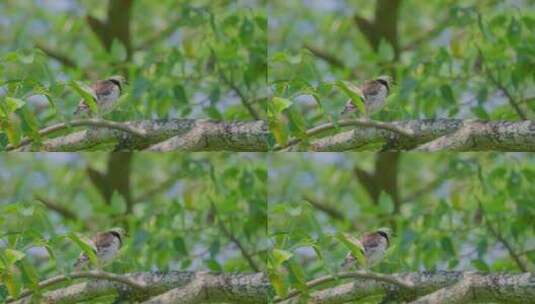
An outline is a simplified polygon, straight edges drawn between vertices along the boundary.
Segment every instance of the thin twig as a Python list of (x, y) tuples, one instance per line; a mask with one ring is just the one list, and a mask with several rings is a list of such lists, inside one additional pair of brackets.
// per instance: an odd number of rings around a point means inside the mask
[[(306, 137), (311, 137), (319, 134), (328, 130), (335, 129), (341, 127), (356, 126), (360, 127), (382, 129), (390, 131), (401, 135), (405, 137), (414, 137), (412, 130), (404, 129), (388, 123), (366, 119), (344, 119), (336, 122), (328, 123), (314, 127), (310, 129), (305, 132)], [(274, 150), (277, 151), (282, 150), (297, 144), (303, 140), (299, 138), (295, 138), (289, 141), (283, 146), (275, 146)]]
[[(99, 119), (78, 119), (80, 120), (75, 120), (50, 126), (42, 129), (38, 131), (39, 136), (47, 135), (54, 132), (72, 127), (83, 126), (89, 126), (105, 128), (115, 129), (130, 133), (134, 135), (142, 138), (147, 135), (145, 131), (141, 130), (129, 125), (118, 122), (111, 121)], [(28, 137), (24, 137), (18, 145), (8, 145), (6, 148), (7, 151), (13, 150), (30, 143), (32, 139)]]
[(78, 216), (72, 211), (58, 204), (47, 198), (42, 197), (36, 194), (34, 198), (39, 201), (49, 209), (58, 213), (65, 218), (72, 220), (77, 220)]
[(227, 78), (223, 71), (221, 69), (220, 72), (220, 77), (226, 85), (230, 87), (232, 91), (233, 91), (237, 94), (240, 99), (241, 103), (245, 106), (248, 111), (254, 119), (259, 120), (261, 119), (260, 116), (252, 106), (247, 99), (245, 95), (241, 90), (234, 82)]
[(528, 270), (526, 266), (522, 261), (509, 242), (493, 227), (488, 218), (482, 204), (481, 200), (476, 195), (476, 200), (478, 201), (480, 212), (481, 210), (486, 225), (488, 229), (491, 233), (507, 250), (509, 254), (513, 259), (517, 265), (523, 272), (527, 272)]
[(488, 66), (485, 58), (481, 50), (478, 46), (478, 52), (485, 70), (487, 76), (495, 86), (505, 94), (510, 104), (513, 108), (519, 117), (524, 120), (527, 120), (527, 116), (522, 110), (516, 100), (512, 95), (508, 89), (493, 75), (492, 70)]
[(227, 228), (219, 217), (217, 209), (213, 203), (212, 204), (212, 208), (216, 214), (217, 220), (222, 231), (225, 236), (233, 243), (238, 247), (242, 255), (247, 261), (252, 269), (257, 272), (260, 272), (259, 268), (256, 264), (252, 257), (241, 243), (239, 239), (237, 239), (235, 235)]
[(65, 66), (72, 68), (76, 68), (78, 67), (75, 61), (65, 55), (60, 53), (57, 51), (52, 49), (45, 45), (40, 43), (36, 43), (36, 47), (42, 51), (48, 56), (58, 61)]
[[(339, 273), (335, 275), (330, 275), (318, 278), (307, 282), (306, 284), (307, 288), (311, 288), (316, 287), (323, 284), (341, 279), (351, 278), (362, 279), (368, 279), (385, 282), (405, 289), (414, 289), (414, 284), (402, 281), (392, 276), (377, 273), (361, 271), (357, 271), (355, 272), (345, 272)], [(299, 295), (303, 291), (299, 290), (294, 290), (289, 292), (285, 298), (276, 298), (274, 302), (280, 302)]]
[(312, 197), (307, 195), (303, 195), (303, 199), (319, 210), (325, 213), (331, 217), (340, 220), (345, 220), (346, 218), (343, 213), (339, 211), (339, 210), (328, 205)]
[[(145, 286), (134, 281), (127, 277), (117, 274), (100, 271), (90, 271), (86, 272), (75, 272), (68, 275), (62, 275), (51, 278), (46, 280), (39, 283), (37, 289), (43, 289), (62, 282), (80, 278), (90, 278), (106, 280), (111, 281), (115, 281), (129, 286), (133, 288), (142, 290), (145, 289)], [(23, 290), (17, 298), (8, 298), (6, 303), (12, 302), (25, 297), (33, 293), (33, 290)]]
[(304, 48), (308, 49), (313, 55), (325, 61), (331, 65), (343, 69), (347, 68), (343, 61), (332, 54), (329, 53), (319, 48), (309, 44), (304, 44)]

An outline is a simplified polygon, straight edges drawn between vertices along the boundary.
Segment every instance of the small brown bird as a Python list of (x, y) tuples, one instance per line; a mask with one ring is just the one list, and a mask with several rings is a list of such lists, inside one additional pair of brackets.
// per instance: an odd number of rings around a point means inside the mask
[[(126, 84), (125, 77), (116, 75), (103, 80), (98, 81), (90, 86), (91, 91), (92, 89), (93, 96), (101, 114), (107, 113), (113, 109), (113, 107), (121, 94), (124, 84)], [(92, 116), (91, 110), (83, 98), (79, 103), (77, 108), (74, 114), (80, 116)]]
[[(365, 107), (366, 111), (365, 115), (368, 116), (382, 108), (389, 93), (392, 82), (392, 77), (383, 75), (373, 80), (369, 80), (363, 83), (359, 88), (364, 96), (360, 96), (364, 102)], [(349, 113), (356, 112), (359, 110), (352, 101), (353, 100), (348, 100), (343, 111), (340, 113), (343, 115)]]
[[(115, 258), (123, 244), (123, 239), (127, 236), (125, 231), (121, 228), (113, 228), (104, 232), (98, 233), (90, 240), (94, 251), (98, 260), (99, 260), (100, 266), (104, 266), (109, 263)], [(83, 251), (74, 265), (74, 269), (78, 271), (89, 266), (89, 258)]]
[[(372, 267), (383, 259), (386, 251), (390, 245), (390, 240), (392, 233), (389, 228), (379, 228), (378, 230), (371, 232), (366, 233), (361, 237), (360, 241), (364, 249), (364, 254), (366, 261), (367, 267)], [(357, 265), (357, 268), (363, 266), (357, 264), (357, 259), (350, 253), (348, 253), (345, 258), (341, 266), (343, 271), (347, 271), (353, 267)]]

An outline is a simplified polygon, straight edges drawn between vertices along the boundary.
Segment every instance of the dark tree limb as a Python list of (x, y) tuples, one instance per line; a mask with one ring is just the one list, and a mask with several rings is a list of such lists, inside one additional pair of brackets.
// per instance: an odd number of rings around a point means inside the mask
[(344, 214), (342, 212), (335, 208), (323, 202), (308, 195), (304, 195), (302, 199), (306, 201), (310, 204), (317, 209), (325, 213), (334, 219), (341, 220), (345, 220), (346, 218)]
[(106, 20), (102, 21), (92, 16), (87, 16), (86, 20), (88, 24), (100, 41), (105, 49), (110, 53), (113, 41), (116, 39), (119, 41), (125, 46), (128, 61), (131, 57), (133, 52), (130, 30), (131, 12), (133, 4), (133, 0), (110, 0), (108, 5), (107, 16)]

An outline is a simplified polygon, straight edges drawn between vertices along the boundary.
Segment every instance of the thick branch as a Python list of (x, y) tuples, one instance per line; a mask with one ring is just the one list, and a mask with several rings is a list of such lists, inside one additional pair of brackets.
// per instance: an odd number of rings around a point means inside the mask
[[(405, 282), (396, 278), (392, 276), (387, 275), (378, 273), (367, 272), (361, 271), (355, 272), (348, 272), (340, 273), (335, 276), (326, 276), (307, 282), (306, 285), (309, 289), (317, 287), (326, 283), (332, 282), (337, 280), (350, 278), (364, 280), (373, 280), (390, 284), (405, 289), (412, 289), (413, 287), (410, 282)], [(294, 297), (300, 294), (302, 292), (299, 290), (294, 290), (289, 293), (286, 298), (282, 299), (275, 299), (275, 302), (280, 302)]]
[(215, 275), (204, 273), (197, 273), (190, 283), (182, 287), (176, 288), (142, 303), (147, 304), (152, 304), (181, 303), (185, 304), (208, 303), (267, 303), (267, 292), (269, 284), (264, 274), (260, 273), (253, 275), (236, 275), (232, 276), (224, 275)]
[[(87, 272), (78, 272), (72, 273), (67, 276), (63, 275), (57, 276), (38, 283), (38, 289), (45, 289), (63, 282), (81, 278), (86, 278), (103, 280), (122, 283), (134, 289), (143, 290), (145, 286), (133, 280), (128, 277), (111, 273), (99, 271), (91, 271)], [(18, 299), (25, 298), (34, 292), (30, 290), (26, 290), (21, 292)], [(7, 303), (11, 303), (17, 299), (7, 299)], [(24, 301), (24, 299), (20, 301)]]
[[(54, 125), (41, 129), (38, 133), (41, 137), (55, 132), (73, 127), (82, 126), (90, 126), (94, 127), (107, 128), (119, 130), (130, 133), (136, 136), (142, 137), (146, 136), (145, 130), (140, 130), (127, 124), (119, 123), (117, 122), (98, 119), (82, 119), (78, 120), (74, 120), (66, 123), (61, 123)], [(23, 138), (17, 146), (7, 146), (7, 151), (12, 150), (31, 143), (31, 138), (27, 137)]]
[[(414, 288), (406, 289), (393, 286), (389, 283), (366, 279), (356, 279), (349, 283), (342, 284), (315, 292), (311, 292), (307, 299), (307, 303), (312, 303), (316, 304), (323, 303), (335, 304), (361, 300), (368, 297), (389, 294), (398, 302), (413, 301), (419, 297), (423, 297), (443, 288), (453, 286), (463, 280), (468, 280), (471, 284), (469, 296), (469, 303), (507, 302), (512, 303), (535, 303), (534, 273), (488, 273), (466, 272), (453, 272), (441, 271), (439, 272), (423, 272), (392, 274), (391, 276), (405, 282), (411, 283)], [(300, 303), (300, 298), (297, 296), (279, 303)], [(446, 303), (444, 302), (420, 302), (424, 303)], [(451, 290), (457, 290), (456, 286)]]
[[(396, 126), (392, 124), (379, 121), (375, 121), (366, 119), (344, 119), (333, 123), (328, 123), (317, 126), (306, 131), (306, 136), (311, 137), (315, 136), (327, 131), (343, 127), (354, 126), (364, 128), (374, 128), (383, 130), (387, 130), (398, 134), (405, 137), (409, 137), (413, 136), (412, 130), (407, 130)], [(280, 150), (288, 148), (297, 144), (302, 140), (298, 138), (296, 138), (291, 140), (284, 146), (275, 147), (275, 150)]]
[(392, 122), (388, 123), (403, 130), (410, 130), (414, 136), (408, 137), (386, 130), (374, 128), (357, 128), (312, 141), (307, 149), (315, 151), (375, 150), (377, 145), (387, 143), (385, 150), (395, 151), (404, 150), (410, 150), (418, 147), (418, 150), (429, 151), (449, 150), (454, 151), (483, 151), (487, 150), (506, 151), (535, 151), (535, 121), (528, 120), (524, 121), (485, 121), (450, 119), (427, 119)]
[[(157, 151), (169, 151), (173, 150), (190, 151), (219, 151), (223, 150), (236, 151), (267, 151), (268, 145), (267, 141), (268, 135), (267, 124), (263, 121), (237, 122), (222, 122), (200, 119), (172, 119), (168, 120), (150, 120), (113, 123), (117, 126), (125, 127), (121, 129), (114, 128), (110, 125), (103, 125), (102, 127), (92, 128), (49, 139), (44, 139), (41, 145), (34, 147), (29, 144), (22, 145), (17, 151), (29, 151), (33, 150), (50, 151), (74, 151), (99, 148), (103, 149), (111, 146), (118, 150), (136, 150), (147, 149)], [(128, 132), (127, 129), (136, 130), (145, 136), (139, 136), (134, 132)], [(49, 128), (57, 127), (58, 125)]]
[[(153, 272), (120, 274), (121, 281), (113, 280), (109, 276), (67, 286), (55, 290), (42, 293), (42, 297), (39, 299), (40, 303), (78, 303), (95, 299), (106, 296), (117, 296), (122, 300), (129, 302), (147, 301), (151, 298), (166, 294), (169, 290), (193, 290), (188, 288), (194, 285), (199, 286), (202, 294), (199, 302), (186, 302), (191, 303), (231, 302), (236, 303), (265, 303), (270, 287), (266, 276), (262, 273), (241, 274), (231, 273), (219, 274), (203, 272), (171, 272), (167, 273)], [(26, 297), (11, 303), (33, 303), (31, 297)], [(167, 299), (174, 299), (174, 302), (158, 302), (161, 303), (177, 303), (178, 298), (172, 298), (172, 293)], [(127, 281), (134, 284), (128, 284)]]

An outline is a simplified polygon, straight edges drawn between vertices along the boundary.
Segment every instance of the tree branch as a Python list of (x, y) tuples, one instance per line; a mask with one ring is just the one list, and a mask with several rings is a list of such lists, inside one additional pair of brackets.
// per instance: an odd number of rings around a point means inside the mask
[[(308, 150), (317, 151), (377, 150), (377, 145), (387, 143), (386, 149), (384, 145), (382, 151), (412, 150), (416, 148), (421, 151), (437, 151), (441, 150), (460, 151), (483, 151), (487, 150), (504, 151), (535, 151), (535, 121), (528, 120), (524, 121), (490, 121), (447, 119), (425, 119), (423, 120), (415, 120), (391, 122), (389, 124), (402, 129), (411, 131), (414, 136), (406, 137), (388, 130), (373, 128), (357, 128), (311, 141)], [(462, 136), (457, 133), (460, 129)], [(467, 134), (466, 129), (470, 130)]]
[(232, 277), (225, 277), (223, 274), (218, 276), (205, 273), (197, 273), (191, 282), (183, 287), (176, 288), (142, 303), (147, 304), (162, 304), (181, 303), (185, 304), (208, 303), (266, 303), (268, 294), (267, 292), (269, 284), (264, 274), (260, 273), (253, 275), (235, 275)]
[[(198, 302), (188, 302), (192, 303), (222, 302), (245, 303), (265, 303), (270, 287), (267, 277), (262, 273), (234, 273), (182, 272), (175, 271), (166, 273), (156, 272), (148, 272), (132, 273), (120, 275), (110, 274), (100, 277), (89, 275), (83, 277), (95, 278), (95, 280), (64, 286), (55, 290), (43, 292), (38, 300), (42, 303), (54, 304), (59, 303), (78, 303), (92, 300), (107, 296), (118, 296), (120, 300), (128, 302), (139, 302), (146, 301), (153, 297), (155, 301), (162, 298), (157, 297), (165, 294), (171, 290), (179, 290), (188, 291), (192, 285), (200, 286), (201, 294)], [(27, 296), (11, 303), (24, 304), (34, 303), (35, 299)], [(173, 293), (166, 296), (175, 302), (159, 302), (162, 303), (177, 303), (180, 298), (172, 298)], [(76, 274), (70, 274), (71, 279)], [(65, 275), (64, 281), (69, 280)]]
[[(59, 123), (42, 129), (38, 132), (39, 136), (44, 136), (55, 132), (73, 127), (82, 126), (88, 126), (114, 129), (130, 133), (135, 136), (141, 137), (145, 137), (146, 133), (142, 130), (136, 128), (130, 125), (107, 120), (95, 119), (81, 119), (79, 120), (75, 120), (64, 123)], [(27, 144), (31, 143), (32, 139), (28, 137), (24, 137), (20, 142), (18, 146), (8, 145), (6, 149), (8, 151), (16, 149)]]
[(40, 202), (44, 205), (49, 209), (56, 212), (65, 218), (68, 219), (76, 221), (78, 217), (75, 213), (67, 208), (56, 203), (51, 200), (38, 195), (34, 195), (34, 198)]
[[(306, 137), (312, 137), (327, 131), (343, 127), (354, 126), (366, 128), (373, 128), (391, 131), (405, 137), (412, 137), (413, 135), (412, 130), (404, 129), (388, 123), (378, 121), (374, 121), (366, 119), (344, 119), (336, 122), (330, 123), (326, 123), (312, 128), (306, 131)], [(284, 146), (278, 146), (273, 149), (275, 150), (282, 150), (288, 148), (297, 144), (303, 140), (296, 138), (291, 140)]]
[[(413, 288), (401, 288), (385, 282), (367, 279), (356, 279), (349, 283), (345, 283), (310, 293), (307, 298), (307, 303), (326, 303), (333, 304), (357, 301), (372, 296), (377, 296), (387, 294), (393, 295), (397, 302), (413, 301), (419, 297), (424, 297), (438, 290), (452, 286), (464, 280), (468, 280), (470, 287), (470, 302), (484, 302), (535, 303), (535, 289), (532, 284), (535, 279), (535, 273), (490, 273), (443, 271), (437, 272), (419, 272), (391, 274), (390, 277), (412, 284)], [(293, 304), (301, 303), (301, 298), (296, 296), (278, 303)], [(417, 302), (419, 303), (446, 303), (444, 302), (428, 302)], [(455, 287), (449, 290), (460, 290)]]
[[(169, 151), (173, 150), (190, 151), (219, 151), (223, 150), (236, 151), (268, 151), (268, 135), (267, 124), (263, 121), (235, 122), (224, 122), (201, 119), (171, 119), (167, 120), (149, 120), (104, 124), (100, 127), (92, 128), (45, 140), (39, 145), (31, 146), (27, 138), (17, 150), (10, 146), (9, 150), (18, 151), (30, 151), (34, 150), (47, 151), (76, 151), (81, 150), (113, 147), (117, 150), (138, 150), (147, 149), (155, 151)], [(48, 134), (57, 129), (67, 128), (67, 124), (61, 124), (43, 129), (43, 135)], [(76, 124), (95, 126), (87, 120), (81, 120), (85, 123)]]
[(307, 201), (310, 204), (317, 209), (325, 213), (331, 217), (338, 220), (345, 220), (346, 218), (344, 214), (337, 209), (308, 195), (303, 195), (303, 200)]
[[(388, 275), (377, 273), (368, 272), (360, 271), (355, 272), (345, 272), (334, 275), (325, 276), (317, 279), (312, 280), (306, 283), (307, 288), (311, 289), (330, 282), (336, 281), (341, 279), (352, 278), (360, 279), (365, 280), (373, 280), (390, 284), (405, 289), (412, 289), (413, 285), (409, 282), (405, 282), (394, 277)], [(275, 299), (275, 302), (281, 302), (289, 299), (294, 297), (298, 295), (303, 291), (300, 290), (292, 290), (286, 297), (282, 299)]]
[[(69, 281), (73, 279), (86, 278), (96, 279), (110, 281), (122, 283), (131, 288), (140, 290), (140, 291), (145, 289), (144, 285), (137, 282), (128, 277), (111, 273), (100, 271), (90, 271), (86, 272), (75, 272), (68, 275), (62, 275), (54, 277), (38, 283), (38, 289), (45, 289), (62, 282)], [(15, 301), (26, 297), (32, 294), (34, 292), (31, 290), (23, 290), (17, 299), (12, 299), (8, 298), (6, 303), (11, 303)]]

